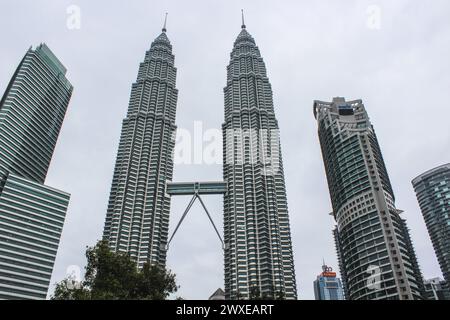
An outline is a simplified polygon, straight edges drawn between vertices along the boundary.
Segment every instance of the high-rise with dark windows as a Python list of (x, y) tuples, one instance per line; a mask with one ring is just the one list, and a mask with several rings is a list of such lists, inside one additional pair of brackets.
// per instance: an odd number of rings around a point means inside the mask
[(0, 299), (45, 299), (46, 297), (63, 226), (70, 195), (65, 192), (44, 185), (45, 179), (72, 92), (73, 88), (65, 76), (67, 70), (45, 44), (41, 44), (35, 49), (29, 49), (16, 70), (0, 102)]
[(395, 299), (405, 300), (422, 299), (423, 293), (423, 282), (406, 223), (402, 216), (402, 211), (396, 208), (394, 195), (376, 135), (365, 108), (361, 100), (347, 101), (343, 98), (334, 98), (332, 102), (314, 101), (314, 115), (318, 124), (318, 131), (334, 216), (337, 224), (334, 233), (340, 267), (346, 299), (350, 300)]
[(450, 300), (450, 290), (446, 281), (439, 278), (433, 278), (431, 279), (425, 280), (424, 284), (425, 294), (425, 299), (428, 300)]
[(417, 177), (412, 181), (423, 216), (442, 272), (447, 283), (450, 284), (450, 164), (446, 164), (430, 170)]

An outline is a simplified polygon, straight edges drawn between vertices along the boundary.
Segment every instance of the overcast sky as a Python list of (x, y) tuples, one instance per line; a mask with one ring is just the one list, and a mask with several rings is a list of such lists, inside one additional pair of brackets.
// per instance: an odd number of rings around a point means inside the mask
[[(193, 131), (193, 121), (201, 121), (204, 129), (219, 129), (223, 120), (223, 88), (226, 83), (226, 68), (233, 43), (240, 30), (240, 9), (244, 8), (247, 28), (254, 37), (266, 64), (274, 95), (275, 112), (279, 121), (299, 298), (314, 299), (312, 283), (321, 271), (322, 259), (337, 270), (337, 260), (331, 231), (334, 224), (326, 180), (312, 107), (315, 99), (329, 101), (336, 96), (363, 100), (376, 130), (396, 197), (396, 206), (404, 210), (425, 279), (441, 275), (411, 184), (413, 178), (422, 172), (450, 161), (449, 111), (450, 107), (450, 4), (449, 0), (418, 1), (367, 1), (363, 0), (327, 1), (88, 1), (16, 1), (0, 2), (0, 93), (4, 91), (15, 69), (28, 48), (45, 41), (68, 69), (67, 76), (75, 88), (45, 184), (72, 193), (51, 283), (51, 291), (55, 282), (64, 278), (70, 265), (85, 266), (85, 248), (101, 238), (122, 122), (127, 110), (131, 85), (136, 79), (138, 67), (154, 38), (160, 34), (165, 11), (169, 12), (167, 34), (173, 46), (179, 93), (176, 122), (178, 127)], [(176, 274), (180, 288), (178, 295), (188, 299), (205, 299), (219, 287), (223, 287), (223, 258), (220, 243), (200, 205), (196, 203), (175, 237), (168, 253), (168, 266)], [(221, 165), (195, 164), (174, 166), (174, 181), (222, 180)], [(219, 195), (204, 198), (216, 223), (222, 229), (222, 199)], [(180, 197), (172, 200), (170, 230), (174, 228), (190, 198)], [(81, 9), (79, 30), (67, 11), (71, 4)]]

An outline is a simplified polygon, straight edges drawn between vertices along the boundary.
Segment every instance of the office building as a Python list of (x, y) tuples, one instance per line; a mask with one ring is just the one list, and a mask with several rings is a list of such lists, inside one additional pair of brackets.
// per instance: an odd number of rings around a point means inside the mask
[(395, 198), (374, 128), (370, 120), (365, 107), (361, 100), (347, 101), (343, 98), (334, 98), (332, 102), (314, 101), (314, 115), (318, 124), (318, 132), (332, 205), (332, 214), (336, 222), (334, 234), (346, 300), (367, 300), (390, 299), (409, 300), (422, 299), (423, 291), (423, 282), (406, 223), (401, 211), (395, 207)]
[(443, 280), (439, 278), (434, 278), (427, 280), (424, 282), (425, 292), (425, 299), (428, 300), (450, 300), (450, 293), (449, 288), (445, 280)]
[(340, 278), (337, 278), (336, 273), (332, 269), (332, 268), (324, 264), (323, 263), (322, 269), (322, 273), (316, 277), (318, 278), (314, 282), (314, 291), (316, 300), (344, 300), (344, 294), (342, 284)]
[(109, 243), (112, 250), (122, 252), (128, 252), (132, 258), (136, 260), (138, 266), (142, 267), (145, 262), (165, 266), (170, 207), (170, 196), (165, 193), (167, 181), (172, 181), (173, 167), (173, 154), (176, 128), (175, 123), (177, 97), (178, 92), (175, 86), (176, 80), (176, 71), (171, 45), (164, 26), (161, 33), (153, 42), (150, 48), (145, 54), (144, 61), (140, 64), (136, 81), (132, 86), (127, 115), (123, 122), (104, 229), (104, 237)]
[(417, 197), (428, 231), (430, 237), (444, 277), (447, 283), (450, 283), (450, 164), (446, 164), (430, 170), (417, 177), (412, 181)]
[(277, 119), (275, 115), (270, 82), (267, 76), (265, 64), (255, 41), (242, 21), (242, 29), (234, 43), (227, 69), (227, 83), (224, 89), (225, 103), (225, 120), (222, 126), (223, 132), (224, 153), (223, 176), (228, 188), (224, 196), (225, 283), (225, 292), (227, 299), (247, 299), (256, 294), (262, 297), (273, 298), (297, 299), (297, 294), (284, 175)]
[(29, 48), (15, 72), (0, 102), (0, 299), (45, 299), (46, 297), (70, 197), (68, 193), (44, 185), (46, 176), (73, 89), (66, 77), (66, 69), (52, 52), (44, 43), (35, 49)]

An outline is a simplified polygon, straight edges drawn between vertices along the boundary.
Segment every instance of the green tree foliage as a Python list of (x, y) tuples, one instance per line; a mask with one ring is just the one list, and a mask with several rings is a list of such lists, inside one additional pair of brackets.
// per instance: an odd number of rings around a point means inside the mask
[(138, 269), (135, 263), (128, 254), (119, 252), (114, 252), (110, 250), (106, 241), (100, 241), (93, 247), (89, 247), (86, 251), (87, 265), (85, 269), (85, 279), (81, 282), (77, 282), (73, 279), (69, 277), (56, 284), (52, 300), (109, 300), (119, 299), (164, 300), (172, 293), (176, 292), (178, 288), (175, 281), (175, 275), (166, 269), (147, 263), (143, 265), (142, 269)]

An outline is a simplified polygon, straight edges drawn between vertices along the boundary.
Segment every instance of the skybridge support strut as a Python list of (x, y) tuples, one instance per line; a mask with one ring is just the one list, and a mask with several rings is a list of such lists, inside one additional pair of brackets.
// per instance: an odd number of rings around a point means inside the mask
[(166, 192), (169, 196), (178, 195), (193, 195), (177, 225), (168, 241), (166, 248), (166, 252), (168, 249), (170, 244), (184, 219), (192, 207), (197, 198), (198, 198), (214, 229), (222, 245), (222, 249), (225, 248), (223, 240), (209, 212), (200, 195), (201, 194), (222, 194), (226, 193), (226, 182), (198, 182), (176, 183), (168, 182), (166, 188)]

